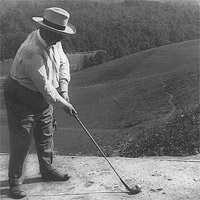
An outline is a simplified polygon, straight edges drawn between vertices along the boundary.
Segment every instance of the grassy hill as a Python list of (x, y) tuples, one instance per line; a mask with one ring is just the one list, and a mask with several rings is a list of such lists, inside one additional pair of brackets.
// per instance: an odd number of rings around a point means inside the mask
[[(199, 40), (194, 40), (181, 43), (148, 50), (134, 54), (73, 74), (70, 90), (71, 99), (84, 123), (90, 128), (95, 129), (116, 129), (120, 130), (118, 134), (119, 142), (115, 145), (119, 145), (123, 155), (138, 155), (173, 154), (180, 155), (188, 152), (193, 153), (197, 150), (199, 143), (199, 131), (198, 126), (199, 106)], [(76, 126), (74, 120), (69, 120), (67, 124), (65, 120), (61, 120), (66, 117), (59, 115), (58, 119), (63, 127)], [(105, 142), (104, 136), (108, 144), (113, 142), (109, 139), (104, 134), (101, 139)], [(179, 144), (172, 145), (182, 138), (185, 142)], [(170, 135), (172, 148), (169, 147), (168, 138), (166, 138)], [(143, 149), (134, 149), (139, 145)], [(159, 142), (155, 138), (163, 138)], [(180, 115), (184, 118), (179, 120)], [(157, 143), (163, 143), (159, 146)], [(149, 146), (147, 149), (144, 145)], [(166, 128), (168, 130), (163, 132)]]
[[(195, 40), (144, 51), (117, 59), (107, 63), (81, 71), (72, 75), (72, 81), (70, 87), (70, 91), (71, 99), (87, 123), (92, 128), (116, 128), (129, 122), (134, 124), (140, 121), (150, 120), (154, 120), (158, 118), (165, 118), (166, 115), (171, 112), (171, 104), (169, 100), (172, 94), (178, 103), (174, 102), (176, 107), (180, 109), (190, 108), (198, 103), (198, 89), (199, 55), (199, 41)], [(189, 99), (176, 99), (180, 95), (184, 95), (186, 92)]]
[[(70, 84), (70, 93), (71, 101), (78, 112), (79, 116), (85, 125), (90, 130), (101, 146), (105, 149), (107, 154), (112, 155), (114, 151), (117, 155), (127, 156), (156, 155), (179, 155), (194, 154), (199, 151), (199, 48), (199, 39), (175, 44), (147, 50), (130, 55), (84, 70), (72, 74), (72, 80)], [(66, 138), (66, 129), (75, 130), (70, 133), (79, 148), (82, 138), (76, 131), (80, 128), (76, 120), (59, 110), (55, 110), (55, 116), (58, 122), (59, 129), (56, 141), (61, 137)], [(66, 143), (67, 139), (59, 142), (59, 145), (66, 149)], [(89, 151), (87, 143), (83, 150)], [(69, 137), (68, 145), (71, 142)]]
[(190, 3), (196, 5), (198, 5), (199, 1), (200, 0), (146, 0), (149, 1), (156, 1), (164, 3), (167, 2), (176, 2), (186, 4)]

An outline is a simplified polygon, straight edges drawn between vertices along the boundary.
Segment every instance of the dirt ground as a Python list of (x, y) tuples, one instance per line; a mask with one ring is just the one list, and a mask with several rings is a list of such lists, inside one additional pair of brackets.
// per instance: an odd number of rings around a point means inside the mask
[[(142, 192), (136, 195), (129, 195), (124, 186), (105, 160), (103, 157), (89, 157), (55, 156), (54, 162), (56, 168), (63, 172), (69, 173), (72, 177), (69, 181), (65, 182), (49, 183), (42, 182), (39, 174), (37, 158), (36, 155), (29, 155), (25, 180), (23, 187), (27, 194), (25, 199), (36, 200), (108, 200), (127, 200), (131, 199), (140, 200), (200, 200), (200, 154), (190, 157), (158, 157), (136, 158), (128, 158), (114, 157), (108, 158), (116, 170), (128, 186), (132, 187), (136, 184), (140, 184), (142, 188)], [(7, 176), (8, 154), (0, 154), (0, 199), (9, 199), (7, 196), (8, 191)]]

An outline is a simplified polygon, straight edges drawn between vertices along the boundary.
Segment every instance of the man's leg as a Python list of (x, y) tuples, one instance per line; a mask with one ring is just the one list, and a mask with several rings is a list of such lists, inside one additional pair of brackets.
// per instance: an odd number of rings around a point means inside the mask
[(35, 144), (39, 162), (41, 175), (42, 174), (45, 173), (49, 171), (53, 170), (52, 164), (53, 160), (53, 133), (54, 131), (52, 123), (53, 117), (53, 108), (50, 104), (49, 107), (41, 113), (36, 115), (35, 114), (36, 120), (35, 119), (36, 123), (34, 130), (34, 134)]
[(50, 106), (38, 116), (36, 114), (36, 125), (34, 131), (34, 136), (37, 153), (40, 166), (40, 170), (43, 180), (48, 181), (66, 181), (71, 177), (67, 174), (63, 175), (59, 172), (53, 168), (52, 164), (53, 160), (53, 134), (54, 130), (53, 125), (53, 108), (50, 104)]
[(20, 191), (20, 186), (22, 185), (24, 178), (24, 171), (26, 163), (26, 160), (31, 142), (32, 133), (32, 129), (34, 125), (34, 122), (33, 115), (30, 110), (25, 107), (17, 102), (12, 95), (6, 92), (4, 92), (4, 97), (6, 105), (9, 131), (10, 141), (10, 150), (9, 171), (8, 175), (9, 177), (10, 195), (15, 198), (21, 198), (25, 196), (25, 194), (21, 189)]

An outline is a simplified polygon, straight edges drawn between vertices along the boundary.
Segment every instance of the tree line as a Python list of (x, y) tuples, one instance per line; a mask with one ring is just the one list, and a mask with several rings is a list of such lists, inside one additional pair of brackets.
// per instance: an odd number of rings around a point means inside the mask
[(0, 5), (1, 26), (0, 33), (1, 49), (0, 56), (0, 60), (13, 58), (20, 45), (31, 31), (35, 30), (35, 24), (30, 18), (34, 16), (43, 16), (45, 8), (54, 6), (63, 8), (69, 12), (71, 16), (69, 21), (77, 28), (77, 34), (66, 36), (63, 42), (63, 47), (66, 53), (84, 52), (100, 50), (96, 55), (90, 58), (84, 57), (84, 67), (87, 67), (130, 54), (143, 50), (168, 44), (199, 38), (199, 8), (192, 5), (188, 5), (153, 2), (149, 1), (124, 0), (123, 2), (113, 3), (103, 3), (99, 1), (91, 1), (53, 0), (47, 1), (43, 0), (37, 1), (27, 1), (23, 0), (13, 1), (1, 0)]

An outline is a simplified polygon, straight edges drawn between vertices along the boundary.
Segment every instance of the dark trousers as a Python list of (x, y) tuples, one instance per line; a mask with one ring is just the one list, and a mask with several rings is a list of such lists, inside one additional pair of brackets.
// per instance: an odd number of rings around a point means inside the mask
[(48, 104), (40, 93), (28, 89), (20, 84), (9, 76), (5, 81), (3, 86), (5, 103), (6, 104), (8, 124), (9, 129), (10, 141), (10, 146), (9, 175), (9, 184), (10, 186), (23, 184), (23, 178), (26, 160), (31, 142), (32, 136), (35, 140), (35, 144), (39, 162), (40, 170), (41, 173), (45, 173), (53, 169), (52, 165), (53, 159), (53, 128), (52, 124), (53, 116), (53, 107), (49, 104)]

